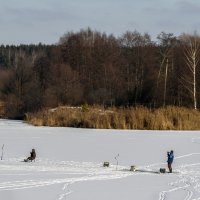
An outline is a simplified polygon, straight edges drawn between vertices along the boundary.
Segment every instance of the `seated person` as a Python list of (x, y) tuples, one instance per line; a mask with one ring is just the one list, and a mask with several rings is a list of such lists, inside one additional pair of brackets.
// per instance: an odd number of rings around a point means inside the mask
[(35, 149), (31, 149), (33, 150), (30, 152), (30, 157), (29, 157), (26, 159), (23, 160), (26, 162), (31, 161), (31, 163), (34, 159), (35, 161), (36, 155)]

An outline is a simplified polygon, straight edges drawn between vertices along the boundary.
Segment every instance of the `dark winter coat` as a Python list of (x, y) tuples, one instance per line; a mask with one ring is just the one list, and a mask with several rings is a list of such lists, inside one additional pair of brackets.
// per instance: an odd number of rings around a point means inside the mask
[(168, 158), (167, 162), (168, 164), (172, 164), (174, 159), (174, 155), (173, 152), (168, 152), (167, 154)]
[(29, 158), (29, 159), (34, 160), (36, 158), (36, 154), (35, 149), (31, 149), (33, 150), (29, 153), (31, 154)]

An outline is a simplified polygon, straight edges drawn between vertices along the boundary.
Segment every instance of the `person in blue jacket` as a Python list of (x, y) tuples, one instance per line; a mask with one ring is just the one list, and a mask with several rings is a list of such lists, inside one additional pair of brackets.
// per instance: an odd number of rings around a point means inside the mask
[(174, 158), (174, 153), (172, 149), (170, 152), (167, 152), (167, 159), (168, 157), (167, 161), (168, 165), (169, 173), (172, 173), (172, 165)]

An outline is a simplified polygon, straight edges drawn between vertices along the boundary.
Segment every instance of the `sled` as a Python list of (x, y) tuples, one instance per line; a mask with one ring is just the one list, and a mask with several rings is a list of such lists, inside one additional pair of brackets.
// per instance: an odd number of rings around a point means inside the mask
[(167, 172), (165, 168), (160, 168), (159, 170), (155, 170), (141, 169), (137, 169), (137, 168), (134, 170), (129, 170), (137, 173), (145, 173), (160, 174), (178, 174), (179, 172), (178, 171), (174, 171), (170, 173), (171, 172)]
[(26, 159), (24, 159), (23, 162), (30, 162), (30, 160)]
[(34, 161), (35, 163), (35, 159), (31, 160), (27, 158), (28, 159), (25, 159), (21, 162), (30, 162)]

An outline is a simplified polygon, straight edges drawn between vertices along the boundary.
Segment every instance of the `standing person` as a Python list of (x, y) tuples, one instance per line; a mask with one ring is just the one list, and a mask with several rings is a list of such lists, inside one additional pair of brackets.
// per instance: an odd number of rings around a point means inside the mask
[(168, 165), (169, 173), (172, 173), (172, 165), (174, 158), (174, 153), (172, 149), (170, 152), (167, 152), (167, 157), (168, 157), (167, 161)]

